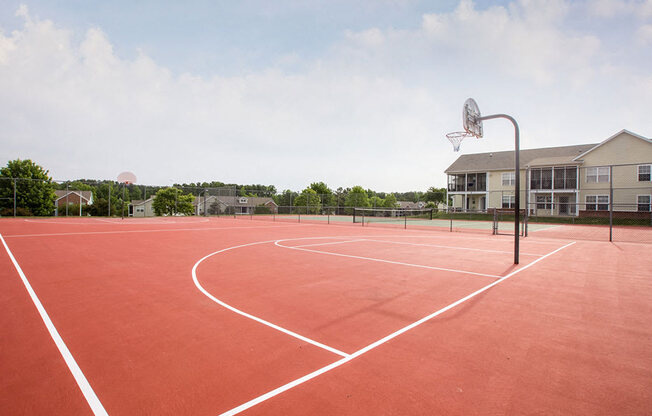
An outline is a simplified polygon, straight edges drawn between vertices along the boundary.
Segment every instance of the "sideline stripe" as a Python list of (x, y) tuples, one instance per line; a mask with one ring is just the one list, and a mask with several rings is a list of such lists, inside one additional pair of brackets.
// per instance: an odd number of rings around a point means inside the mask
[(238, 226), (232, 227), (222, 227), (200, 228), (179, 228), (165, 229), (143, 230), (122, 230), (112, 231), (80, 232), (58, 233), (33, 234), (13, 235), (7, 235), (6, 238), (35, 237), (62, 236), (73, 235), (93, 235), (112, 234), (135, 233), (169, 232), (186, 231), (207, 231), (220, 230), (243, 229), (283, 228), (290, 227), (307, 226), (303, 224), (294, 224), (290, 225), (266, 226), (258, 226), (242, 227)]
[(296, 250), (343, 257), (359, 259), (406, 266), (435, 270), (445, 271), (457, 273), (474, 275), (499, 279), (501, 276), (468, 271), (430, 266), (415, 264), (401, 262), (381, 259), (359, 256), (344, 254), (321, 251), (282, 245), (278, 241), (289, 241), (287, 240), (277, 240), (274, 244), (280, 247)]
[(27, 278), (12, 253), (1, 234), (0, 239), (15, 268), (40, 315), (47, 329), (65, 361), (90, 407), (95, 415), (109, 415), (106, 411), (98, 398), (58, 332), (51, 320), (42, 304), (31, 286)]
[(225, 303), (212, 295), (202, 287), (198, 280), (196, 272), (198, 266), (206, 259), (214, 255), (231, 250), (244, 247), (274, 242), (276, 240), (271, 240), (267, 241), (251, 243), (231, 247), (209, 254), (196, 262), (192, 269), (192, 277), (196, 287), (207, 297), (220, 305), (234, 312), (284, 333), (291, 336), (343, 357), (348, 357), (348, 354), (334, 348), (311, 339), (289, 330), (245, 312)]
[[(508, 251), (492, 250), (475, 248), (452, 246), (440, 245), (421, 243), (414, 243), (394, 241), (383, 240), (367, 239), (363, 240), (365, 241), (376, 242), (394, 244), (398, 244), (420, 246), (449, 249), (454, 250), (460, 250), (475, 251), (493, 253), (508, 254), (512, 254), (514, 251)], [(521, 255), (535, 256), (538, 257), (543, 256), (540, 254), (528, 253), (520, 252)], [(297, 247), (304, 247), (302, 246), (294, 246)]]
[(544, 259), (576, 243), (574, 241), (547, 254), (493, 282), (457, 301), (387, 336), (363, 348), (344, 358), (273, 390), (219, 415), (222, 416), (233, 416), (245, 410), (316, 377), (342, 365), (377, 347), (402, 334), (465, 302), (504, 281)]

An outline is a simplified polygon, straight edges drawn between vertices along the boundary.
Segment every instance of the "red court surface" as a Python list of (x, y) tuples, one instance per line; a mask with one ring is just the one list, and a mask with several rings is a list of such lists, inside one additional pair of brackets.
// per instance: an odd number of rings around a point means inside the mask
[(58, 414), (65, 415), (487, 415), (555, 414), (562, 415), (646, 415), (652, 408), (652, 260), (650, 244), (579, 241), (533, 235), (521, 240), (521, 264), (513, 265), (513, 237), (374, 227), (273, 222), (223, 218), (81, 219), (1, 219), (0, 288), (0, 413), (10, 415)]

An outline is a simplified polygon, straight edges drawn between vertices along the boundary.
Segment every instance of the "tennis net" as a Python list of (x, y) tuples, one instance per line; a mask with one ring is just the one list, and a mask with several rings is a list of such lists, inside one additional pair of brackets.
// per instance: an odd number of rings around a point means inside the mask
[(388, 208), (353, 208), (353, 223), (361, 223), (362, 225), (374, 222), (378, 222), (401, 225), (401, 224), (406, 225), (408, 221), (427, 221), (433, 219), (433, 209), (410, 209)]

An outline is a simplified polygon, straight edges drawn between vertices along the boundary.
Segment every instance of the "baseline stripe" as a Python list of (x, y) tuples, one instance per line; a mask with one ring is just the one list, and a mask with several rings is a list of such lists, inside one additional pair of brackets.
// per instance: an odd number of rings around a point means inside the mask
[(527, 265), (516, 270), (457, 301), (395, 332), (361, 349), (348, 356), (329, 365), (321, 368), (309, 374), (284, 385), (251, 400), (224, 413), (219, 416), (233, 416), (264, 401), (293, 388), (342, 365), (404, 333), (465, 302), (508, 279), (548, 257), (576, 243), (577, 242), (573, 241), (535, 260)]
[(14, 235), (8, 235), (4, 237), (10, 238), (31, 237), (67, 236), (68, 235), (91, 235), (114, 234), (143, 233), (166, 232), (193, 231), (208, 231), (219, 230), (242, 229), (257, 229), (270, 228), (303, 227), (308, 226), (303, 224), (294, 224), (292, 225), (264, 226), (257, 226), (243, 227), (239, 226), (229, 227), (194, 228), (179, 228), (165, 229), (143, 230), (128, 230), (106, 231), (99, 231), (59, 233), (30, 234)]
[(321, 251), (282, 245), (278, 241), (288, 241), (286, 240), (279, 240), (275, 242), (277, 246), (290, 249), (329, 255), (351, 258), (386, 263), (427, 269), (452, 272), (457, 273), (474, 275), (498, 279), (502, 276), (481, 273), (461, 270), (444, 268), (432, 266), (421, 265), (388, 260), (367, 257), (344, 254)]
[(40, 315), (50, 335), (67, 365), (90, 407), (95, 415), (109, 415), (106, 411), (98, 398), (63, 340), (57, 330), (21, 268), (1, 234), (0, 239), (15, 268)]
[[(414, 243), (394, 241), (381, 240), (371, 239), (365, 239), (364, 241), (376, 242), (394, 244), (410, 245), (419, 246), (423, 246), (437, 248), (441, 248), (455, 250), (460, 250), (475, 251), (493, 253), (508, 254), (512, 254), (514, 251), (505, 251), (484, 249), (464, 247), (451, 246), (430, 244), (422, 243)], [(543, 256), (540, 254), (528, 253), (520, 252), (521, 255), (535, 256), (538, 257)], [(301, 246), (294, 246), (297, 247), (303, 247)]]

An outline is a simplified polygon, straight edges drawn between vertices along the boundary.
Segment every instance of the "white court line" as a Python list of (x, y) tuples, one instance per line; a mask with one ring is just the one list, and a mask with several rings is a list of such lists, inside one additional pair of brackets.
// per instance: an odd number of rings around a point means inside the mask
[(528, 229), (528, 233), (544, 231), (546, 231), (562, 227), (562, 225), (555, 225), (557, 226), (552, 226), (544, 228), (536, 229)]
[(467, 301), (504, 281), (544, 259), (576, 243), (574, 241), (547, 254), (493, 282), (457, 301), (452, 303), (413, 323), (361, 349), (346, 357), (295, 380), (249, 401), (228, 411), (221, 414), (220, 416), (232, 416), (237, 414), (288, 390), (342, 365), (410, 330)]
[(344, 254), (321, 251), (282, 245), (278, 243), (280, 242), (294, 240), (292, 239), (288, 239), (284, 240), (277, 240), (274, 244), (280, 247), (296, 250), (343, 257), (379, 262), (399, 265), (434, 270), (445, 271), (457, 273), (474, 275), (498, 279), (502, 276), (468, 271), (462, 270), (445, 268), (415, 264), (367, 257)]
[[(440, 245), (421, 243), (414, 243), (393, 241), (381, 240), (370, 239), (366, 239), (362, 241), (376, 242), (394, 244), (398, 244), (420, 246), (458, 250), (476, 251), (483, 252), (491, 253), (508, 254), (512, 254), (514, 251), (504, 251), (483, 249), (463, 247), (452, 246)], [(540, 254), (528, 253), (520, 252), (521, 255), (535, 256), (538, 257), (543, 256)], [(302, 246), (294, 246), (297, 247), (304, 247)]]
[[(164, 218), (156, 217), (151, 219), (139, 217), (126, 217), (126, 221), (118, 218), (110, 219), (100, 218), (96, 218), (97, 221), (101, 221), (105, 223), (113, 224), (126, 225), (137, 225), (160, 224), (190, 224), (210, 222), (208, 218), (202, 218), (188, 219), (184, 221), (176, 220), (165, 220)], [(66, 222), (61, 222), (64, 224)]]
[(98, 398), (63, 340), (57, 330), (21, 268), (1, 234), (0, 239), (15, 268), (19, 275), (31, 299), (38, 311), (50, 335), (57, 347), (84, 396), (87, 402), (95, 415), (108, 415), (102, 404)]
[[(156, 218), (149, 220), (145, 218), (138, 218), (128, 217), (126, 221), (119, 218), (110, 219), (97, 217), (78, 217), (81, 218), (87, 218), (89, 221), (77, 222), (74, 220), (66, 220), (60, 221), (48, 219), (37, 220), (29, 219), (24, 219), (23, 221), (31, 223), (48, 224), (79, 225), (97, 225), (98, 223), (105, 224), (135, 225), (154, 224), (188, 224), (210, 222), (207, 218), (189, 220), (185, 221), (171, 220), (167, 221)], [(68, 217), (72, 219), (77, 217)]]
[[(97, 220), (101, 222), (113, 224), (115, 223), (114, 221), (110, 221), (106, 219), (101, 218), (97, 218)], [(62, 223), (65, 224), (65, 222)]]
[(364, 241), (368, 241), (365, 239), (356, 239), (354, 240), (349, 240), (332, 242), (324, 243), (317, 243), (304, 245), (294, 246), (291, 247), (295, 248), (299, 248), (315, 246), (331, 245), (348, 243), (355, 242)]
[(250, 243), (231, 247), (217, 251), (206, 256), (196, 262), (192, 269), (192, 277), (195, 285), (205, 296), (222, 306), (238, 314), (270, 327), (291, 336), (341, 356), (344, 357), (348, 357), (348, 354), (334, 348), (321, 343), (279, 326), (263, 319), (250, 314), (229, 305), (215, 297), (205, 290), (198, 281), (196, 271), (198, 266), (206, 259), (218, 254), (231, 250), (255, 245), (274, 242), (276, 240), (270, 240), (268, 241)]
[(58, 236), (77, 235), (91, 235), (114, 234), (139, 233), (166, 232), (189, 231), (207, 231), (220, 230), (243, 229), (254, 229), (277, 228), (282, 228), (303, 226), (307, 226), (303, 224), (292, 224), (288, 225), (268, 226), (233, 227), (222, 227), (200, 228), (178, 228), (166, 229), (144, 230), (127, 230), (107, 231), (85, 232), (55, 233), (33, 234), (11, 235), (4, 236), (7, 238), (38, 237)]

